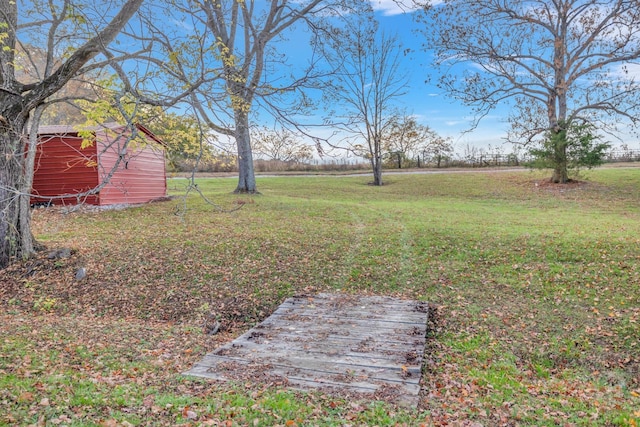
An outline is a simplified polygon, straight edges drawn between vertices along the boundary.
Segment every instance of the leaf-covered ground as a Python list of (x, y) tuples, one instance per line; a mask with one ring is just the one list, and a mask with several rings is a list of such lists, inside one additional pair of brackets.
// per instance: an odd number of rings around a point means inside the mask
[[(383, 188), (367, 186), (368, 177), (280, 177), (259, 179), (260, 196), (231, 196), (236, 181), (226, 178), (199, 180), (198, 187), (207, 196), (232, 212), (222, 213), (196, 196), (121, 210), (51, 208), (34, 210), (35, 236), (49, 248), (36, 257), (0, 272), (0, 403), (0, 425), (553, 425), (638, 425), (640, 413), (640, 168), (601, 169), (570, 185), (549, 186), (541, 175), (524, 172), (389, 175)], [(179, 375), (203, 355), (264, 319), (289, 295), (325, 291), (389, 295), (428, 301), (433, 308), (421, 407), (418, 411), (334, 396), (287, 391), (282, 384), (213, 384)], [(210, 337), (202, 326), (207, 318), (219, 318), (223, 328)], [(168, 185), (175, 196), (182, 194), (187, 180), (171, 179)], [(72, 248), (71, 257), (49, 258), (51, 249)], [(88, 276), (79, 282), (74, 277), (81, 266)]]

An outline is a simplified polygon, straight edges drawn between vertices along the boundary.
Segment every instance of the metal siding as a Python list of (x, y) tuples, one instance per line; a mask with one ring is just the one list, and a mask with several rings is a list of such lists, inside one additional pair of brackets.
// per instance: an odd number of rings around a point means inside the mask
[[(83, 150), (80, 146), (82, 141), (70, 127), (64, 126), (50, 127), (46, 128), (46, 134), (40, 133), (41, 143), (38, 147), (34, 177), (33, 193), (43, 196), (56, 196), (67, 193), (80, 193), (95, 187), (104, 181), (117, 161), (124, 141), (120, 142), (113, 136), (113, 132), (122, 132), (124, 127), (111, 125), (108, 131), (96, 131), (96, 145)], [(86, 203), (100, 205), (142, 203), (166, 196), (166, 179), (164, 149), (162, 142), (142, 126), (138, 126), (153, 142), (144, 145), (138, 144), (131, 145), (124, 156), (128, 163), (121, 163), (111, 178), (110, 182), (103, 187), (99, 194), (87, 198)], [(77, 204), (77, 199), (74, 197), (54, 200), (54, 204)], [(87, 167), (87, 161), (97, 160), (98, 167)], [(41, 198), (33, 197), (32, 202), (48, 201)]]
[[(159, 144), (153, 143), (146, 144), (132, 143), (126, 151), (117, 169), (100, 193), (100, 205), (143, 203), (166, 196), (166, 183), (164, 150)], [(123, 144), (108, 136), (102, 136), (99, 144), (100, 158), (100, 182), (104, 181), (117, 162), (122, 149)]]
[[(96, 167), (89, 164), (96, 161), (96, 147), (81, 148), (82, 139), (74, 135), (43, 135), (37, 148), (36, 161), (34, 171), (34, 180), (32, 189), (33, 195), (46, 196), (59, 196), (65, 194), (78, 194), (95, 187), (98, 183)], [(75, 197), (60, 199), (54, 199), (53, 203), (57, 205), (62, 204), (75, 204), (79, 201)], [(98, 197), (94, 195), (87, 198), (85, 203), (98, 204)], [(33, 196), (31, 202), (47, 202), (49, 199)]]

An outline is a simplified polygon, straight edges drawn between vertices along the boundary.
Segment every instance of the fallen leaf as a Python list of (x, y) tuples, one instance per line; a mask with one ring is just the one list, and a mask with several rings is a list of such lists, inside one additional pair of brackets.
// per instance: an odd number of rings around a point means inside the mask
[(143, 400), (143, 405), (148, 408), (152, 407), (154, 406), (155, 398), (153, 395), (147, 395)]
[(34, 396), (33, 393), (29, 392), (24, 392), (19, 395), (18, 400), (20, 402), (31, 402), (34, 400)]

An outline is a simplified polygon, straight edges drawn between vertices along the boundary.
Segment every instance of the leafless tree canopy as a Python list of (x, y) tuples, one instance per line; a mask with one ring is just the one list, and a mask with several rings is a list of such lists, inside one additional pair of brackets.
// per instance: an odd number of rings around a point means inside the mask
[(385, 142), (385, 151), (397, 158), (399, 168), (402, 167), (401, 159), (421, 158), (425, 161), (425, 158), (441, 158), (445, 156), (453, 154), (453, 148), (450, 140), (439, 135), (432, 129), (428, 126), (420, 124), (414, 116), (405, 113), (397, 116), (397, 120), (392, 123), (388, 133), (384, 136)]
[(406, 92), (407, 78), (400, 68), (400, 58), (401, 46), (397, 38), (388, 36), (377, 31), (373, 22), (367, 24), (336, 29), (332, 38), (333, 42), (326, 53), (329, 61), (337, 70), (326, 90), (326, 95), (331, 103), (340, 106), (340, 110), (331, 111), (328, 122), (339, 128), (348, 135), (343, 143), (356, 154), (364, 156), (369, 160), (373, 171), (374, 185), (382, 185), (382, 164), (385, 147), (384, 137), (389, 134), (393, 123), (397, 122), (397, 100)]
[(627, 119), (625, 124), (636, 127), (640, 116), (640, 86), (630, 67), (640, 56), (640, 3), (636, 0), (446, 0), (442, 3), (426, 7), (424, 15), (426, 47), (435, 49), (436, 63), (443, 73), (439, 84), (453, 96), (474, 107), (479, 120), (499, 103), (510, 102), (513, 107), (511, 139), (520, 142), (530, 141), (547, 132), (559, 132), (571, 123), (586, 122), (598, 125), (601, 130), (612, 132), (620, 129), (619, 119)]
[(276, 0), (269, 2), (253, 0), (238, 1), (232, 0), (199, 0), (185, 3), (181, 12), (192, 17), (194, 29), (200, 32), (197, 42), (201, 43), (202, 61), (207, 67), (217, 69), (219, 78), (203, 85), (191, 94), (191, 100), (203, 120), (215, 131), (233, 138), (237, 147), (239, 178), (236, 192), (243, 193), (257, 192), (253, 168), (253, 155), (251, 143), (251, 125), (257, 106), (277, 118), (288, 119), (304, 110), (307, 100), (303, 91), (313, 77), (315, 60), (311, 51), (309, 57), (309, 68), (296, 76), (287, 65), (287, 55), (278, 44), (294, 26), (305, 26), (313, 32), (321, 31), (321, 20), (339, 17), (342, 11), (360, 2), (353, 0)]
[(270, 129), (266, 127), (261, 127), (253, 131), (252, 136), (254, 149), (257, 155), (267, 160), (272, 160), (284, 162), (299, 162), (311, 159), (313, 156), (313, 150), (312, 146), (303, 142), (300, 137), (293, 132), (286, 129), (278, 128)]

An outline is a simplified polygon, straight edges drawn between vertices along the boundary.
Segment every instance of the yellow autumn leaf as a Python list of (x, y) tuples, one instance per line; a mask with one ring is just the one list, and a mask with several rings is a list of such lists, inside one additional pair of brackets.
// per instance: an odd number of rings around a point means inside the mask
[(85, 149), (94, 145), (94, 143), (93, 139), (89, 139), (85, 138), (82, 141), (81, 145), (81, 149)]

